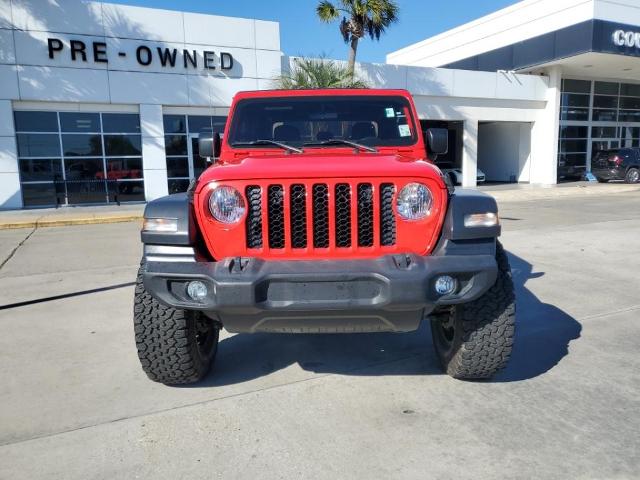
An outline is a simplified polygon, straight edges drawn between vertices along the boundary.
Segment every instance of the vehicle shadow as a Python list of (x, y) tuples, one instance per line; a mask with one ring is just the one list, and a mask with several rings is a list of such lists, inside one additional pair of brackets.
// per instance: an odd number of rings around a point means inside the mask
[[(361, 376), (442, 374), (431, 340), (429, 321), (423, 321), (418, 331), (407, 333), (350, 334), (328, 335), (284, 334), (238, 334), (221, 340), (214, 370), (206, 379), (192, 387), (196, 388), (237, 384), (268, 375), (296, 363), (305, 370), (321, 374), (333, 374)], [(528, 280), (542, 276), (544, 272), (534, 272), (532, 265), (520, 258), (510, 254), (510, 259), (516, 291), (517, 305), (516, 334), (513, 355), (507, 368), (490, 381), (495, 382), (508, 382), (525, 380), (536, 377), (552, 369), (568, 352), (569, 343), (580, 336), (581, 326), (575, 319), (555, 306), (541, 302), (526, 286)]]

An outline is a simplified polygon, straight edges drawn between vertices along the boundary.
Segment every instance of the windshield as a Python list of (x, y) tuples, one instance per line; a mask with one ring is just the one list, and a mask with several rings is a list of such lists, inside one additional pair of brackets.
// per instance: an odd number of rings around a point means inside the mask
[(368, 146), (402, 146), (413, 145), (417, 140), (416, 130), (409, 103), (405, 98), (398, 96), (360, 96), (349, 96), (288, 97), (245, 99), (237, 102), (228, 134), (228, 141), (231, 146), (258, 148), (272, 148), (264, 140), (277, 141), (291, 146), (320, 147), (335, 146), (339, 144), (338, 140), (347, 140)]

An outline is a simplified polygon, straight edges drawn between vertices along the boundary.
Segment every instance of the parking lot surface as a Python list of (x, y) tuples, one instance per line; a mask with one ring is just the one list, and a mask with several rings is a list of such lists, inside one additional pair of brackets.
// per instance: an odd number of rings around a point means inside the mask
[(132, 319), (133, 282), (140, 258), (139, 223), (129, 223), (0, 231), (0, 479), (147, 478), (340, 478), (491, 479), (495, 478), (640, 479), (640, 356), (637, 349), (640, 336), (640, 193), (502, 203), (503, 243), (508, 250), (517, 290), (517, 327), (514, 354), (508, 368), (490, 382), (460, 382), (440, 374), (426, 321), (420, 330), (408, 334), (312, 335), (222, 335), (215, 368), (204, 382), (190, 387), (168, 387), (150, 382), (140, 369), (134, 346)]

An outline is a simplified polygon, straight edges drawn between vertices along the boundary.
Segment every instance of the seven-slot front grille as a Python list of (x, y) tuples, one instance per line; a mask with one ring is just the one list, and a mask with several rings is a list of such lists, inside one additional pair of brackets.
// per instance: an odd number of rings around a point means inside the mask
[(247, 247), (251, 249), (262, 248), (266, 242), (269, 249), (284, 249), (288, 247), (295, 249), (312, 248), (316, 249), (387, 246), (393, 246), (396, 242), (396, 222), (393, 210), (393, 200), (395, 185), (391, 183), (350, 183), (342, 182), (337, 184), (317, 183), (295, 183), (290, 185), (272, 184), (266, 186), (248, 185), (245, 190), (247, 200), (246, 235)]

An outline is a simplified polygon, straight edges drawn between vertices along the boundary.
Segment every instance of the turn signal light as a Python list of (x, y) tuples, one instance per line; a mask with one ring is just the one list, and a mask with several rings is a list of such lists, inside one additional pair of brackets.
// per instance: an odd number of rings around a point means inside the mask
[(167, 218), (145, 218), (143, 224), (143, 231), (169, 233), (178, 232), (178, 223), (177, 219)]
[(499, 222), (498, 214), (491, 212), (484, 213), (468, 214), (464, 216), (464, 226), (468, 228), (477, 227), (488, 227), (497, 226)]

